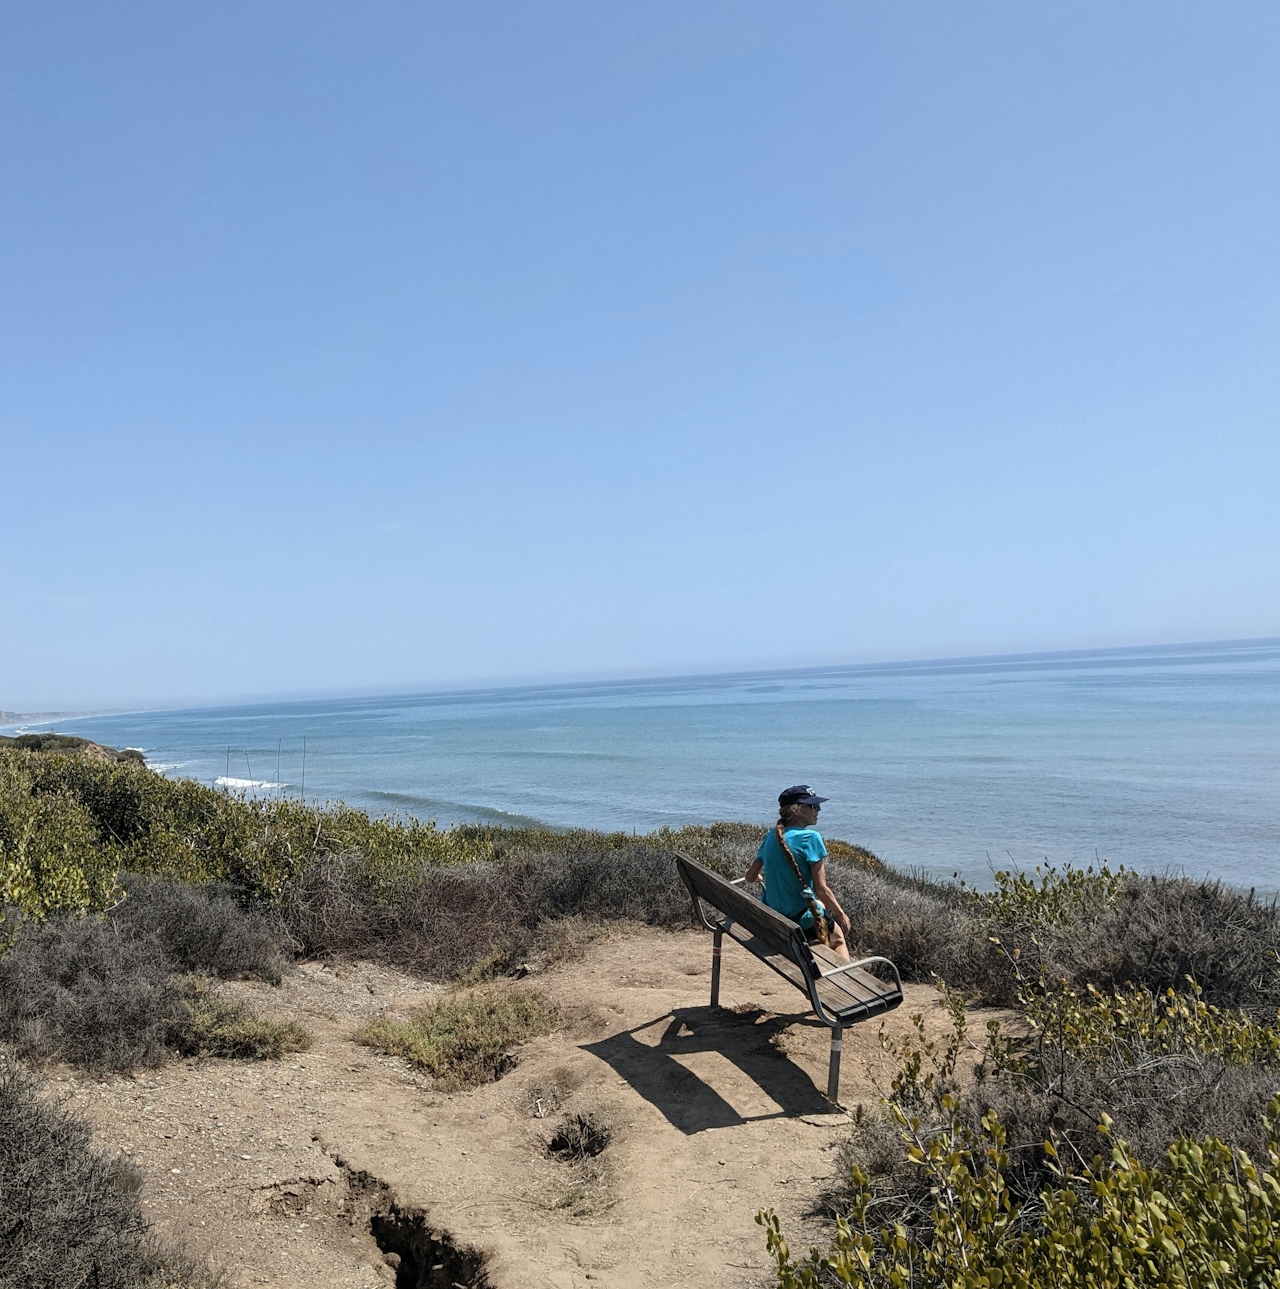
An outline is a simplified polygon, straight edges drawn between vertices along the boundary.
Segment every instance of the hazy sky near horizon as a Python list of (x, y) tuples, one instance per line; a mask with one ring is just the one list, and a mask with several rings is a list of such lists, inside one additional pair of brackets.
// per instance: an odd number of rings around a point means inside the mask
[(59, 709), (539, 676), (747, 666), (1280, 634), (1280, 8), (1266, 3), (575, 3), (51, 3), (0, 9), (0, 709)]

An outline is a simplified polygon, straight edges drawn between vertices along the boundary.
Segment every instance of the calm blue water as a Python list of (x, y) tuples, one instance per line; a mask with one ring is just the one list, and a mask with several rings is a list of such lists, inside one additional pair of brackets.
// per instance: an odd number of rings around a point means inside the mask
[(626, 830), (722, 819), (768, 821), (781, 787), (805, 781), (832, 799), (821, 815), (823, 831), (865, 844), (889, 862), (987, 882), (990, 865), (1105, 861), (1157, 871), (1172, 867), (1273, 891), (1280, 883), (1280, 641), (1251, 642), (447, 693), (102, 716), (60, 723), (57, 727), (115, 746), (138, 746), (167, 774), (272, 783), (288, 794), (303, 790), (303, 736), (307, 798), (340, 798), (375, 812), (401, 811), (450, 821), (542, 822)]

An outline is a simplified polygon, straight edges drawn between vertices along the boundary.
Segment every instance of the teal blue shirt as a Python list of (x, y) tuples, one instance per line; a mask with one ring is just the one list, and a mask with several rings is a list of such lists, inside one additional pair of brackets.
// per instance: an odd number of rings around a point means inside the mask
[[(763, 863), (764, 902), (784, 916), (808, 928), (813, 920), (802, 885), (778, 842), (775, 830), (771, 829), (766, 835), (757, 852), (757, 858)], [(812, 893), (812, 868), (826, 859), (827, 851), (820, 833), (815, 829), (786, 829), (785, 840), (807, 885)]]

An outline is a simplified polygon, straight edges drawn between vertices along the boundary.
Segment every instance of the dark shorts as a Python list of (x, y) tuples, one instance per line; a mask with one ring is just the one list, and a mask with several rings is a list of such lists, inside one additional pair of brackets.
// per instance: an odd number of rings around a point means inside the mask
[[(825, 912), (822, 919), (826, 926), (828, 942), (832, 937), (837, 925), (833, 916)], [(804, 928), (806, 939), (810, 944), (822, 942), (815, 928)]]

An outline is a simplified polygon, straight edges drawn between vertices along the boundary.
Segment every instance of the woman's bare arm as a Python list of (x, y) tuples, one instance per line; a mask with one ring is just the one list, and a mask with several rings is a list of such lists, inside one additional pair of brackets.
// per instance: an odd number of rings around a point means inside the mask
[(826, 880), (825, 862), (811, 865), (811, 875), (814, 893), (822, 904), (834, 917), (843, 930), (847, 933), (852, 929), (850, 920), (842, 908)]
[(759, 880), (763, 865), (761, 860), (758, 858), (752, 862), (745, 875), (744, 879), (746, 883), (753, 884)]

